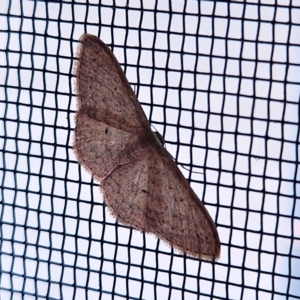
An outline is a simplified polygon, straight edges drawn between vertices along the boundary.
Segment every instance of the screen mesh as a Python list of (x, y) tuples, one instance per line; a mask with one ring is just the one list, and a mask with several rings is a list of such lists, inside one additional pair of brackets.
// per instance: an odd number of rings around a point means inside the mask
[[(73, 3), (66, 1), (55, 2), (4, 0), (0, 6), (0, 29), (1, 203), (0, 287), (1, 299), (262, 299), (300, 299), (300, 215), (299, 144), (300, 4), (296, 1), (213, 2), (209, 1), (84, 1)], [(216, 223), (222, 244), (220, 260), (208, 262), (181, 255), (151, 235), (143, 234), (120, 224), (110, 215), (99, 192), (99, 185), (77, 163), (72, 148), (76, 99), (73, 70), (79, 38), (85, 32), (99, 36), (114, 52), (154, 128), (163, 135), (167, 148)]]

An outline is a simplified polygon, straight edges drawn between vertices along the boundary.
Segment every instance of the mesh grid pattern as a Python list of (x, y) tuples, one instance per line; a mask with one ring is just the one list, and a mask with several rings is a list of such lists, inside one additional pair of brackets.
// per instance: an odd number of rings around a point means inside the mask
[[(294, 1), (287, 5), (287, 1), (241, 3), (182, 1), (106, 1), (85, 3), (29, 1), (5, 1), (0, 7), (0, 96), (1, 194), (0, 299), (254, 299), (300, 299), (299, 115), (300, 33), (300, 6)], [(222, 246), (220, 259), (214, 263), (183, 256), (152, 236), (143, 234), (117, 223), (107, 210), (99, 192), (98, 184), (78, 165), (71, 147), (73, 135), (76, 98), (74, 87), (73, 65), (79, 38), (85, 32), (97, 35), (112, 48), (134, 89), (151, 124), (163, 135), (166, 146), (217, 224)]]

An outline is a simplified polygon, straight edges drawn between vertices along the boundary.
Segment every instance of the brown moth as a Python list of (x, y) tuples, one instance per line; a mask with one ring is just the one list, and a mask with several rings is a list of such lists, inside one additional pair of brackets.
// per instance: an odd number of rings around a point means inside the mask
[(159, 135), (152, 132), (148, 121), (118, 62), (110, 49), (97, 37), (86, 33), (80, 39), (81, 43), (78, 50), (78, 61), (76, 65), (77, 92), (78, 96), (75, 135), (73, 147), (79, 163), (99, 181), (102, 193), (109, 210), (121, 223), (129, 225), (138, 230), (154, 234), (182, 253), (201, 258), (214, 260), (220, 256), (220, 243), (216, 227), (209, 214), (188, 183), (169, 154), (162, 145)]

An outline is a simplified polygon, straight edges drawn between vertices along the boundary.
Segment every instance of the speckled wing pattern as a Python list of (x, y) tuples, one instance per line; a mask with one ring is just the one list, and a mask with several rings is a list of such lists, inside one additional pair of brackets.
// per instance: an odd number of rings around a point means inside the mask
[(119, 64), (110, 49), (96, 36), (86, 34), (81, 37), (76, 67), (77, 89), (78, 96), (75, 134), (73, 147), (78, 160), (100, 183), (101, 190), (105, 200), (112, 214), (122, 223), (133, 227), (138, 230), (154, 234), (171, 245), (182, 253), (205, 259), (215, 259), (219, 257), (220, 251), (220, 242), (215, 225), (202, 203), (195, 194), (168, 152), (164, 149), (156, 135), (152, 132), (146, 117)]

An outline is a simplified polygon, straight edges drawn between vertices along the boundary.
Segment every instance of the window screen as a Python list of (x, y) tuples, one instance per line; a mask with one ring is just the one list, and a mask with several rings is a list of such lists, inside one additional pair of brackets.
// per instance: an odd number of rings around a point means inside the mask
[[(0, 287), (1, 299), (293, 299), (300, 299), (300, 216), (299, 141), (300, 7), (297, 1), (181, 1), (32, 1), (4, 0), (0, 7), (0, 143), (1, 150), (0, 171), (1, 192), (0, 217)], [(79, 38), (85, 32), (98, 36), (114, 51), (153, 128), (162, 134), (166, 147), (216, 223), (221, 242), (221, 258), (215, 262), (205, 261), (182, 255), (152, 235), (144, 234), (116, 222), (107, 209), (99, 191), (99, 185), (76, 161), (72, 148), (76, 102), (74, 67)]]

